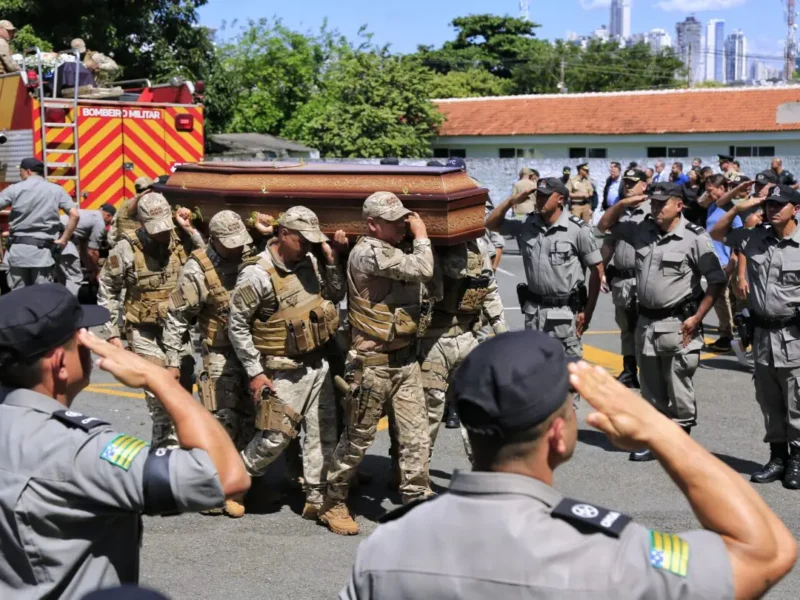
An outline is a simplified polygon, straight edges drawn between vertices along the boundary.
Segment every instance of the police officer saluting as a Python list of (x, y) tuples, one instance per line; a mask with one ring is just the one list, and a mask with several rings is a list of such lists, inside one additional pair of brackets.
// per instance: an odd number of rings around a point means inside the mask
[[(746, 256), (749, 287), (748, 300), (754, 326), (753, 347), (756, 398), (764, 416), (766, 432), (764, 441), (770, 444), (770, 459), (762, 469), (752, 474), (751, 482), (767, 483), (782, 479), (785, 488), (800, 489), (800, 398), (797, 393), (800, 382), (800, 314), (797, 307), (800, 294), (800, 230), (795, 219), (800, 212), (800, 193), (788, 184), (773, 187), (767, 197), (754, 197), (734, 206), (716, 224), (710, 233), (714, 239), (725, 243)], [(751, 229), (731, 228), (737, 216), (746, 212), (766, 202), (766, 219), (764, 224)]]
[[(34, 284), (54, 281), (54, 266), (59, 253), (66, 246), (79, 222), (79, 212), (77, 206), (61, 187), (44, 179), (44, 164), (36, 158), (25, 158), (19, 165), (21, 181), (0, 192), (0, 210), (11, 206), (9, 225), (11, 247), (6, 258), (9, 267), (7, 277), (9, 288), (15, 289)], [(65, 231), (60, 232), (59, 208), (70, 216)]]
[[(461, 417), (469, 432), (475, 459), (473, 472), (455, 471), (448, 494), (394, 511), (360, 547), (350, 581), (339, 596), (345, 600), (441, 598), (575, 598), (640, 600), (758, 598), (793, 568), (798, 549), (792, 534), (746, 482), (633, 392), (614, 380), (604, 369), (583, 363), (568, 365), (560, 344), (538, 332), (503, 333), (474, 349), (458, 370), (452, 387)], [(625, 514), (564, 497), (552, 486), (556, 468), (570, 460), (577, 441), (577, 417), (571, 403), (570, 383), (596, 411), (588, 417), (589, 423), (604, 432), (617, 446), (627, 449), (649, 446), (690, 503), (702, 529), (678, 534), (654, 531), (633, 522)]]
[[(643, 203), (648, 198), (643, 195), (625, 198), (607, 210), (597, 226), (602, 233), (610, 231), (614, 237), (630, 244), (636, 251), (636, 271), (639, 312), (636, 334), (636, 348), (642, 395), (689, 433), (696, 424), (696, 405), (693, 376), (699, 364), (699, 354), (703, 345), (701, 323), (728, 281), (721, 267), (712, 242), (705, 230), (689, 222), (681, 213), (685, 199), (683, 187), (672, 183), (658, 183), (653, 186), (650, 195), (651, 215), (640, 222), (619, 220), (624, 212)], [(648, 449), (631, 454), (632, 461), (648, 461), (656, 458)], [(701, 276), (705, 276), (708, 286), (704, 294), (701, 287)]]
[[(237, 453), (223, 428), (163, 369), (142, 358), (104, 342), (82, 328), (104, 324), (109, 312), (102, 307), (82, 307), (65, 286), (45, 284), (12, 292), (0, 298), (0, 545), (0, 598), (82, 598), (88, 591), (138, 581), (142, 514), (167, 514), (221, 506), (225, 497), (246, 491), (250, 482)], [(176, 423), (182, 449), (151, 449), (139, 438), (115, 431), (107, 422), (70, 409), (79, 392), (89, 384), (93, 353), (100, 357), (98, 365), (126, 386), (147, 389), (157, 396)]]
[[(564, 204), (569, 198), (567, 187), (557, 178), (540, 179), (535, 193), (538, 212), (521, 221), (504, 218), (509, 208), (525, 201), (532, 192), (524, 192), (501, 203), (487, 218), (486, 227), (503, 235), (515, 236), (524, 262), (527, 284), (518, 286), (519, 303), (525, 315), (525, 327), (545, 332), (561, 341), (568, 355), (582, 357), (581, 335), (589, 326), (599, 293), (603, 272), (601, 255), (590, 229), (582, 220), (565, 211)], [(587, 267), (591, 272), (587, 291), (584, 281)]]

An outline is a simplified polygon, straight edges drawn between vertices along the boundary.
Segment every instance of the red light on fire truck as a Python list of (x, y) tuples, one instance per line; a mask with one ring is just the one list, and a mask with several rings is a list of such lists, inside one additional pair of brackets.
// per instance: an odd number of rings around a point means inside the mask
[(180, 114), (175, 116), (175, 129), (180, 132), (191, 132), (194, 127), (194, 116), (190, 114)]

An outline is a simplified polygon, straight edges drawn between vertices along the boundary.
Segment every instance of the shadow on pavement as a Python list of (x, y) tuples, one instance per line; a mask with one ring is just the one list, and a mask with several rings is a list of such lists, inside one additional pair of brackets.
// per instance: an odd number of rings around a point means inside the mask
[(739, 473), (745, 475), (749, 475), (762, 468), (762, 464), (749, 460), (718, 453), (713, 453), (717, 458)]
[(703, 359), (700, 363), (700, 369), (715, 369), (732, 371), (736, 371), (744, 373), (752, 373), (752, 369), (749, 367), (743, 367), (733, 356), (721, 355), (719, 357)]
[(586, 444), (600, 448), (608, 452), (628, 452), (613, 445), (607, 437), (607, 436), (600, 431), (580, 429), (578, 432), (578, 441)]

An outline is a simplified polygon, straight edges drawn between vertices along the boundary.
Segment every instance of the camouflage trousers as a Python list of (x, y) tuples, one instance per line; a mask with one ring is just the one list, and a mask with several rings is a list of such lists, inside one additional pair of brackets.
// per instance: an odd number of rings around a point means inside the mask
[[(130, 326), (125, 330), (130, 350), (139, 356), (162, 367), (166, 365), (166, 357), (162, 341), (162, 329), (156, 326), (144, 326), (136, 327)], [(169, 447), (177, 447), (178, 443), (177, 437), (173, 423), (163, 406), (152, 393), (146, 390), (145, 397), (152, 422), (151, 443), (152, 448)]]
[[(232, 348), (210, 349), (204, 352), (203, 359), (204, 370), (200, 377), (199, 391), (201, 400), (226, 430), (239, 451), (243, 450), (255, 434), (254, 421), (254, 405), (249, 392), (247, 375)], [(208, 388), (207, 390), (204, 381), (207, 376)]]
[[(431, 494), (429, 471), (430, 436), (427, 428), (428, 421), (419, 363), (411, 356), (409, 364), (364, 366), (361, 377), (360, 394), (357, 407), (349, 407), (350, 416), (335, 452), (328, 476), (328, 496), (335, 501), (344, 501), (347, 497), (350, 481), (376, 437), (378, 424), (385, 407), (394, 414), (392, 426), (399, 445), (400, 492), (404, 503)], [(352, 351), (348, 354), (348, 371), (356, 371), (356, 353)]]
[[(302, 426), (304, 430), (303, 449), (303, 467), (304, 483), (307, 502), (321, 504), (328, 470), (337, 440), (335, 396), (328, 361), (324, 358), (304, 364), (299, 362), (297, 368), (276, 370), (265, 368), (265, 374), (272, 382), (279, 400), (303, 417)], [(255, 477), (263, 474), (271, 463), (275, 461), (293, 438), (281, 431), (258, 431), (240, 453), (250, 475)]]
[(421, 373), (427, 408), (428, 422), (432, 451), (446, 407), (447, 390), (455, 370), (472, 350), (478, 345), (478, 339), (471, 330), (452, 337), (442, 337), (422, 340), (420, 351)]

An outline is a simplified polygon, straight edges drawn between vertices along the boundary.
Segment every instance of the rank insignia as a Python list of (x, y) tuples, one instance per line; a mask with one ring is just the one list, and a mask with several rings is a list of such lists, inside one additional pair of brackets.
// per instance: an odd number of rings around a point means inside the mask
[(124, 434), (118, 435), (106, 445), (101, 454), (100, 458), (114, 465), (127, 471), (138, 453), (147, 446), (146, 442), (136, 437)]
[(650, 530), (649, 561), (653, 567), (661, 569), (686, 578), (688, 572), (689, 550), (689, 545), (687, 541), (680, 537), (674, 534), (668, 534)]

